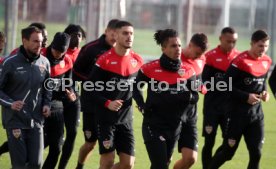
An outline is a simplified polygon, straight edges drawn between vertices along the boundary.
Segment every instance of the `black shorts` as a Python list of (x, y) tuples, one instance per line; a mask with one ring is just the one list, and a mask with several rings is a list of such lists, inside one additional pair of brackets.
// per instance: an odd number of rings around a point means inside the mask
[[(157, 164), (157, 163), (168, 163), (171, 158), (176, 143), (179, 137), (181, 129), (181, 122), (180, 124), (177, 128), (173, 129), (167, 129), (165, 130), (160, 128), (154, 127), (149, 124), (145, 123), (143, 123), (142, 130), (143, 137), (150, 159), (153, 166), (157, 166)], [(154, 164), (152, 163), (156, 163), (156, 164)]]
[(96, 142), (97, 140), (97, 128), (95, 116), (94, 110), (90, 110), (92, 111), (87, 112), (89, 111), (83, 111), (83, 127), (84, 137), (86, 142)]
[(205, 113), (203, 119), (203, 125), (202, 136), (206, 137), (207, 136), (216, 136), (218, 126), (219, 124), (222, 131), (222, 137), (225, 137), (226, 132), (228, 123), (229, 123), (229, 117), (226, 113), (220, 112), (222, 113), (215, 112), (217, 113)]
[(131, 156), (134, 156), (134, 148), (135, 144), (133, 131), (132, 122), (127, 122), (129, 123), (121, 124), (110, 125), (102, 124), (98, 124), (97, 127), (98, 140), (99, 146), (99, 150), (100, 154), (104, 154), (107, 153), (112, 152), (116, 150), (118, 154), (122, 152)]
[(246, 117), (246, 116), (235, 116), (230, 118), (229, 126), (226, 137), (226, 141), (224, 142), (228, 144), (228, 146), (237, 148), (239, 143), (242, 136), (243, 134), (248, 149), (257, 149), (255, 148), (261, 149), (263, 144), (264, 138), (264, 118), (262, 117), (250, 116)]
[(199, 150), (198, 149), (198, 144), (197, 127), (197, 120), (191, 120), (184, 123), (182, 123), (182, 127), (180, 136), (178, 142), (178, 152), (181, 152), (181, 149), (184, 147), (189, 148), (195, 151)]

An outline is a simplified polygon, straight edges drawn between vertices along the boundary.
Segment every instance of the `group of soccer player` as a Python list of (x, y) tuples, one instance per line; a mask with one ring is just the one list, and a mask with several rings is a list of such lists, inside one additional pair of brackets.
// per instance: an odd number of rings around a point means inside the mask
[[(240, 53), (235, 47), (239, 34), (231, 27), (222, 28), (219, 38), (220, 44), (215, 48), (208, 51), (208, 37), (203, 33), (195, 33), (185, 47), (182, 46), (179, 34), (176, 30), (170, 29), (157, 30), (153, 36), (156, 44), (160, 46), (161, 50), (159, 59), (144, 63), (142, 57), (131, 49), (133, 44), (134, 36), (134, 27), (130, 22), (116, 19), (112, 19), (108, 23), (104, 33), (99, 38), (80, 47), (80, 43), (85, 37), (85, 31), (78, 25), (71, 24), (62, 32), (56, 33), (51, 44), (47, 47), (47, 33), (44, 23), (34, 23), (22, 30), (22, 45), (8, 56), (3, 59), (1, 67), (2, 71), (0, 78), (0, 103), (3, 107), (2, 118), (4, 127), (7, 131), (8, 143), (4, 143), (0, 148), (0, 155), (9, 150), (13, 169), (34, 168), (54, 169), (58, 163), (58, 169), (66, 168), (68, 162), (73, 150), (80, 118), (80, 111), (83, 116), (83, 130), (85, 142), (80, 148), (76, 169), (82, 169), (97, 142), (99, 146), (100, 158), (99, 169), (129, 169), (134, 168), (135, 156), (135, 142), (133, 128), (133, 98), (136, 102), (138, 110), (143, 114), (142, 134), (152, 169), (168, 169), (171, 161), (174, 148), (178, 141), (178, 152), (182, 155), (173, 166), (174, 169), (189, 169), (197, 160), (198, 142), (197, 118), (198, 114), (197, 105), (200, 93), (204, 95), (203, 116), (203, 128), (204, 144), (202, 150), (202, 163), (203, 169), (217, 169), (233, 157), (243, 135), (249, 154), (248, 169), (258, 169), (261, 156), (261, 151), (264, 140), (264, 117), (261, 102), (270, 100), (266, 85), (267, 76), (271, 65), (271, 58), (266, 55), (269, 45), (269, 35), (263, 30), (257, 30), (251, 35), (250, 49)], [(218, 126), (221, 126), (223, 141), (214, 154), (212, 153)], [(35, 94), (28, 82), (35, 83), (33, 78), (25, 75), (25, 71), (32, 74), (38, 73), (38, 89)], [(80, 82), (81, 94), (76, 91), (77, 86), (63, 87), (64, 78)], [(276, 94), (276, 70), (274, 70), (269, 80), (272, 92)], [(43, 147), (49, 146), (49, 154), (42, 165)], [(86, 81), (94, 84), (95, 90), (91, 91), (85, 87)], [(143, 98), (143, 87), (147, 83), (147, 97)], [(25, 69), (26, 65), (37, 65), (39, 72), (33, 68)], [(0, 33), (1, 50), (6, 38)], [(223, 83), (228, 85), (225, 90), (220, 90), (219, 86)], [(16, 88), (21, 88), (21, 93), (16, 96)], [(119, 157), (119, 162), (115, 163), (116, 152)], [(37, 114), (42, 114), (46, 118), (39, 118)], [(161, 87), (163, 83), (168, 84), (167, 88)], [(66, 139), (64, 140), (64, 126), (66, 130)], [(96, 88), (95, 84), (102, 84), (100, 88)], [(30, 139), (36, 140), (30, 145)], [(40, 61), (40, 56), (47, 61)], [(37, 103), (42, 106), (38, 110)], [(40, 44), (37, 48), (34, 43)], [(37, 134), (36, 128), (40, 130)], [(123, 84), (124, 88), (119, 87)], [(45, 87), (54, 87), (50, 89)]]

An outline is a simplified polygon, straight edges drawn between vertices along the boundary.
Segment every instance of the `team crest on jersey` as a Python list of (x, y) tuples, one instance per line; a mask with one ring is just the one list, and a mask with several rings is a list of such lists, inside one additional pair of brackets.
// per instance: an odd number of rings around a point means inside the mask
[(196, 61), (200, 69), (201, 68), (203, 67), (203, 61), (202, 60), (198, 60)]
[(21, 129), (13, 129), (12, 132), (14, 137), (17, 139), (21, 136)]
[(132, 59), (130, 60), (132, 67), (136, 68), (134, 67), (136, 67), (138, 63), (136, 59)]
[(111, 140), (106, 140), (104, 141), (103, 142), (103, 146), (106, 148), (104, 149), (109, 149), (111, 146)]
[(178, 73), (182, 78), (184, 76), (185, 72), (185, 70), (184, 69), (180, 69), (179, 68)]
[(92, 132), (87, 130), (84, 132), (86, 138), (89, 139), (90, 139), (91, 135), (92, 137)]
[(266, 70), (268, 66), (268, 62), (266, 61), (262, 61), (262, 65), (263, 65)]
[(159, 139), (162, 141), (166, 141), (166, 140), (163, 136), (159, 136)]
[(228, 139), (228, 144), (230, 147), (234, 147), (236, 143), (236, 140), (232, 139)]
[(63, 59), (59, 64), (61, 68), (64, 68), (65, 66), (65, 61)]
[(45, 67), (43, 64), (40, 64), (39, 67), (40, 72), (43, 74), (46, 68)]
[(205, 129), (206, 133), (210, 134), (213, 130), (213, 127), (211, 126), (205, 126)]

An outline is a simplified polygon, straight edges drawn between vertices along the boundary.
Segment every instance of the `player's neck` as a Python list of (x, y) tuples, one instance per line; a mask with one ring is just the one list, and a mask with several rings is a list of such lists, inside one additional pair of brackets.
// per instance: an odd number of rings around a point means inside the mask
[(116, 45), (115, 48), (116, 55), (117, 54), (120, 56), (125, 56), (129, 54), (130, 50), (130, 48), (125, 48), (118, 45)]
[(252, 51), (253, 50), (248, 50), (249, 56), (253, 58), (253, 59), (257, 59), (261, 57), (259, 56)]

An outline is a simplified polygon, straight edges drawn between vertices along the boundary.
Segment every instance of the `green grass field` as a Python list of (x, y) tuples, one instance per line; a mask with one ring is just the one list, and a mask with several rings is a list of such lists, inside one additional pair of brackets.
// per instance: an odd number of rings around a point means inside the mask
[[(270, 101), (263, 104), (265, 115), (265, 143), (263, 149), (263, 153), (261, 161), (261, 169), (274, 169), (276, 165), (276, 130), (275, 126), (276, 122), (275, 114), (276, 110), (274, 109), (276, 104), (275, 99), (271, 97)], [(160, 48), (154, 43), (153, 39), (153, 35), (154, 31), (136, 30), (135, 37), (134, 50), (139, 53), (143, 56), (155, 56), (156, 59), (160, 56)], [(134, 117), (134, 127), (136, 143), (136, 156), (135, 169), (149, 169), (150, 165), (146, 150), (144, 145), (142, 136), (141, 132), (142, 116), (135, 108)], [(228, 162), (224, 165), (223, 165), (222, 169), (233, 169), (246, 168), (248, 161), (248, 153), (245, 145), (243, 139), (232, 161)], [(199, 102), (198, 111), (198, 129), (199, 147), (198, 162), (191, 168), (196, 169), (201, 169), (201, 151), (203, 144), (203, 137), (201, 136), (202, 130), (202, 103), (203, 99), (202, 95)], [(82, 130), (82, 125), (80, 125), (79, 128), (74, 151), (72, 155), (67, 168), (72, 169), (76, 166), (78, 156), (78, 152), (80, 147), (84, 142)], [(99, 161), (98, 148), (96, 147), (91, 157), (84, 168), (88, 169), (97, 169), (99, 166)], [(47, 24), (47, 28), (49, 33), (49, 44), (55, 32), (64, 30), (66, 25), (60, 24)], [(5, 154), (0, 157), (0, 169), (8, 169), (11, 167), (10, 163), (9, 154)], [(249, 46), (249, 41), (246, 39), (240, 39), (238, 42), (237, 47), (240, 51), (247, 49)], [(214, 36), (210, 35), (209, 37), (210, 45), (210, 49), (216, 46), (218, 42), (218, 38)], [(6, 140), (5, 130), (0, 126), (0, 145)], [(170, 167), (171, 168), (176, 160), (180, 158), (180, 154), (175, 150), (173, 156), (173, 160)], [(217, 136), (216, 145), (214, 146), (218, 147), (222, 141), (220, 131)], [(20, 29), (21, 28), (28, 25), (28, 23), (22, 23), (18, 25)], [(44, 155), (45, 158), (48, 150), (46, 148)], [(18, 44), (20, 41), (18, 37)]]

